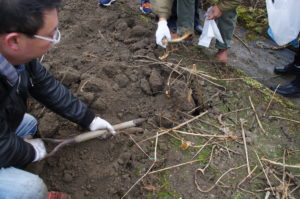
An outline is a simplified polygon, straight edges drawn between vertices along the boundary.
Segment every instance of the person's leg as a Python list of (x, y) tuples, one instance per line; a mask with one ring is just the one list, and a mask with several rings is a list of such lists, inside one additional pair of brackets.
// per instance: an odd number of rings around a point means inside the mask
[(233, 35), (234, 30), (236, 25), (237, 17), (237, 12), (235, 8), (234, 10), (228, 11), (222, 13), (221, 17), (217, 18), (216, 21), (217, 25), (219, 29), (224, 42), (225, 43), (222, 43), (217, 40), (216, 43), (215, 47), (220, 50), (217, 52), (216, 57), (218, 61), (226, 63), (228, 60), (228, 50), (231, 46), (231, 43)]
[(300, 49), (299, 47), (298, 51), (295, 56), (293, 62), (289, 63), (288, 65), (282, 66), (276, 66), (274, 69), (274, 73), (281, 75), (293, 75), (295, 74), (300, 75)]
[(168, 20), (168, 26), (171, 32), (175, 33), (177, 30), (177, 24), (176, 26), (177, 18), (177, 0), (174, 0), (173, 3), (171, 13), (171, 15)]
[(27, 113), (25, 113), (24, 117), (21, 123), (17, 129), (16, 130), (16, 135), (23, 138), (30, 136), (34, 136), (37, 131), (37, 120), (31, 115)]
[(294, 62), (293, 63), (298, 66), (300, 66), (300, 48), (298, 48), (298, 52), (296, 54), (294, 58)]
[(27, 199), (47, 199), (48, 197), (48, 193), (47, 188), (42, 179), (38, 177), (38, 176), (20, 169), (19, 169), (11, 167), (7, 168), (1, 168), (0, 171), (0, 198), (3, 199), (20, 199), (18, 198)]
[(184, 33), (193, 31), (194, 29), (194, 22), (195, 4), (195, 0), (177, 0), (177, 33), (180, 35), (184, 34)]
[(296, 78), (288, 84), (280, 86), (277, 89), (277, 86), (270, 86), (271, 90), (275, 91), (276, 89), (276, 93), (288, 97), (300, 97), (300, 49), (298, 49), (298, 51), (295, 56), (294, 59), (294, 61), (286, 66), (280, 67), (275, 67), (274, 72), (278, 74), (284, 74), (282, 75), (288, 74), (292, 74), (296, 75)]
[(229, 49), (231, 46), (231, 42), (233, 37), (233, 33), (236, 25), (237, 17), (237, 13), (236, 8), (235, 10), (227, 11), (222, 13), (221, 17), (217, 18), (216, 21), (217, 25), (219, 29), (224, 42), (225, 43), (222, 43), (218, 41), (216, 41), (216, 46), (214, 46), (218, 49)]

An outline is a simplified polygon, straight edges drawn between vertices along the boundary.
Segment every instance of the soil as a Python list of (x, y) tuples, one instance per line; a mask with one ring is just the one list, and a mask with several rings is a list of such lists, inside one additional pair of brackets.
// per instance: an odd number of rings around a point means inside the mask
[[(270, 71), (275, 64), (286, 63), (292, 59), (292, 52), (286, 51), (287, 57), (274, 56), (268, 51), (255, 48), (254, 43), (248, 43), (253, 54), (235, 37), (228, 65), (215, 63), (212, 55), (217, 50), (201, 48), (194, 44), (175, 44), (170, 46), (171, 52), (169, 57), (162, 61), (158, 58), (166, 52), (155, 44), (155, 15), (142, 15), (138, 9), (139, 0), (129, 1), (119, 0), (108, 8), (99, 7), (95, 1), (65, 0), (59, 15), (62, 38), (61, 43), (53, 47), (43, 60), (43, 64), (68, 88), (102, 118), (114, 124), (138, 118), (148, 118), (140, 127), (123, 130), (117, 135), (104, 140), (96, 139), (63, 148), (54, 156), (35, 164), (30, 165), (28, 170), (41, 176), (51, 191), (63, 191), (71, 195), (72, 199), (90, 199), (131, 198), (262, 198), (266, 191), (254, 192), (268, 188), (267, 180), (261, 175), (246, 183), (247, 192), (237, 188), (237, 184), (248, 174), (246, 168), (234, 170), (213, 189), (207, 192), (198, 188), (209, 189), (226, 170), (237, 167), (245, 163), (244, 147), (241, 139), (233, 139), (234, 135), (241, 138), (241, 119), (249, 120), (245, 125), (246, 138), (250, 148), (251, 166), (259, 165), (253, 151), (257, 150), (260, 155), (276, 161), (281, 158), (285, 149), (290, 152), (287, 160), (289, 164), (297, 162), (299, 155), (300, 137), (297, 133), (300, 124), (262, 116), (273, 94), (265, 87), (235, 68), (239, 68), (252, 77), (259, 77), (262, 83), (268, 83), (269, 79), (261, 71)], [(68, 138), (87, 131), (64, 119), (32, 100), (30, 104), (30, 112), (39, 118), (39, 129), (42, 137), (55, 138)], [(157, 146), (154, 137), (158, 132), (178, 125), (200, 114), (205, 114), (199, 120), (183, 127), (182, 131), (208, 134), (229, 135), (229, 139), (223, 139), (184, 135), (173, 132), (159, 137)], [(298, 107), (282, 97), (276, 97), (268, 109), (268, 113), (296, 119), (299, 115)], [(150, 167), (152, 171), (191, 161), (195, 155), (197, 162), (142, 177)], [(257, 123), (249, 102), (251, 96), (266, 132)], [(204, 168), (206, 164), (210, 164), (203, 174), (197, 169)], [(242, 38), (244, 30), (238, 29), (237, 34)], [(299, 171), (290, 169), (294, 176), (299, 175)], [(270, 177), (274, 186), (278, 186), (277, 180)], [(294, 197), (300, 197), (300, 192), (294, 191)], [(155, 153), (158, 159), (152, 168)], [(197, 70), (201, 71), (201, 76), (195, 75)], [(200, 153), (201, 146), (206, 148)]]

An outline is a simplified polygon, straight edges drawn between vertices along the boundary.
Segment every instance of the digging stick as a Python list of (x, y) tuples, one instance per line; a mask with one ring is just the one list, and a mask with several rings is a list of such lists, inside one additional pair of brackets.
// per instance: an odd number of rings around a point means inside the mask
[[(93, 131), (84, 133), (71, 138), (59, 139), (46, 138), (42, 138), (42, 140), (48, 142), (55, 143), (59, 144), (49, 153), (48, 153), (46, 157), (49, 157), (54, 155), (58, 150), (67, 145), (78, 143), (82, 142), (102, 136), (109, 132), (106, 131), (108, 130), (100, 130), (96, 131)], [(122, 123), (113, 126), (113, 127), (115, 130), (119, 130), (137, 126), (139, 124), (145, 121), (147, 119), (143, 118), (138, 118), (140, 119), (136, 119)]]

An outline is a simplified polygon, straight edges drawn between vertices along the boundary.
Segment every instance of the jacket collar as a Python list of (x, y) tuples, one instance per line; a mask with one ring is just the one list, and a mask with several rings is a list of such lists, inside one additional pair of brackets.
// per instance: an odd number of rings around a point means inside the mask
[(14, 86), (17, 83), (18, 79), (18, 74), (16, 68), (6, 60), (6, 59), (0, 52), (0, 76), (4, 77), (4, 80), (5, 78), (7, 82), (10, 86)]

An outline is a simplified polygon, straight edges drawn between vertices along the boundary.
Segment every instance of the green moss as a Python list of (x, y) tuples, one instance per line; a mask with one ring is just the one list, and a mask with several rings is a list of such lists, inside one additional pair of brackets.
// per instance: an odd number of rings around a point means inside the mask
[(167, 171), (165, 172), (159, 176), (159, 183), (158, 187), (160, 187), (159, 191), (158, 191), (155, 193), (149, 193), (148, 196), (149, 196), (148, 198), (166, 199), (179, 199), (180, 197), (175, 191), (171, 190), (170, 186), (169, 177), (170, 173), (171, 172)]
[(249, 29), (249, 31), (258, 34), (265, 34), (268, 27), (268, 25), (266, 9), (254, 9), (250, 7), (246, 7), (240, 6), (238, 9), (238, 22), (245, 27)]
[(201, 151), (198, 155), (198, 159), (200, 163), (200, 164), (204, 164), (204, 165), (208, 163), (210, 156), (211, 152), (207, 150), (205, 150)]
[(148, 24), (152, 23), (152, 19), (144, 15), (141, 14), (137, 16), (144, 22)]

